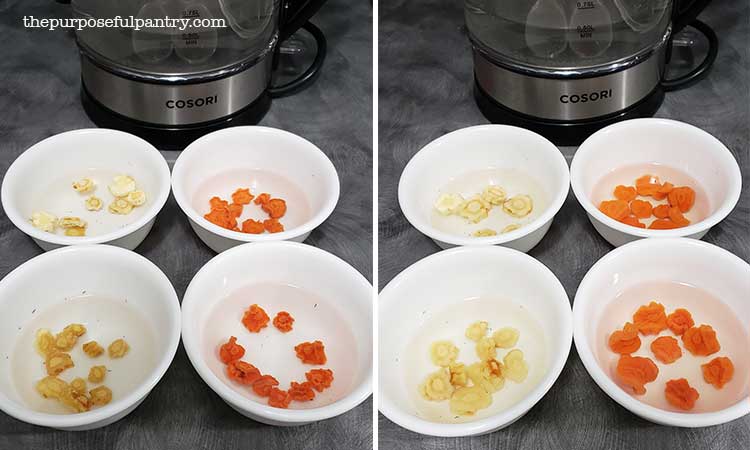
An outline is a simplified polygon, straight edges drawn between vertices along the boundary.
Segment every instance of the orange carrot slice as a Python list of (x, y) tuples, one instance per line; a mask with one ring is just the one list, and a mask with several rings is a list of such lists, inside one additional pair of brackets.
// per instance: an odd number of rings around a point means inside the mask
[(230, 362), (227, 366), (227, 374), (229, 378), (236, 381), (241, 384), (248, 385), (252, 384), (261, 377), (260, 371), (253, 365), (243, 361), (239, 360)]
[(690, 313), (687, 309), (679, 308), (667, 316), (667, 326), (675, 335), (682, 335), (685, 331), (694, 326), (694, 322)]
[(707, 356), (719, 351), (721, 347), (717, 338), (716, 333), (710, 325), (701, 325), (698, 327), (692, 327), (686, 330), (682, 336), (683, 346), (694, 355), (699, 356)]
[(661, 200), (665, 199), (672, 190), (673, 190), (674, 186), (672, 183), (666, 182), (662, 184), (662, 186), (653, 194), (653, 198), (657, 200)]
[(281, 311), (274, 317), (273, 321), (273, 325), (281, 332), (286, 333), (292, 330), (292, 326), (294, 321), (294, 319), (289, 313), (285, 311)]
[(291, 402), (292, 398), (290, 394), (286, 391), (279, 389), (276, 387), (271, 387), (269, 391), (269, 397), (268, 404), (273, 407), (286, 409)]
[(327, 388), (330, 387), (334, 379), (333, 372), (329, 369), (315, 369), (308, 371), (305, 375), (307, 380), (311, 383), (313, 387), (316, 391), (321, 392)]
[(691, 221), (686, 218), (678, 207), (672, 206), (669, 210), (669, 219), (679, 227), (683, 227), (689, 225)]
[(662, 186), (660, 182), (658, 177), (653, 176), (648, 174), (641, 177), (636, 180), (636, 189), (638, 194), (642, 196), (653, 196)]
[(631, 214), (624, 218), (625, 219), (620, 220), (620, 222), (628, 225), (640, 228), (646, 228), (645, 224), (641, 223), (637, 217)]
[(617, 364), (616, 373), (619, 380), (624, 384), (630, 387), (636, 395), (642, 395), (646, 393), (645, 384), (652, 382), (657, 378), (659, 370), (651, 359), (643, 357), (634, 357), (626, 354), (621, 356)]
[(256, 304), (252, 304), (245, 312), (242, 321), (243, 325), (251, 332), (259, 333), (261, 329), (267, 327), (270, 318), (264, 310)]
[(265, 397), (269, 396), (272, 388), (279, 385), (279, 382), (273, 376), (267, 375), (262, 375), (252, 383), (252, 388), (255, 393), (260, 396)]
[(260, 234), (264, 233), (265, 229), (263, 222), (252, 219), (246, 219), (242, 224), (242, 232), (252, 234)]
[(311, 342), (304, 342), (294, 347), (297, 356), (303, 363), (308, 364), (321, 365), (326, 363), (327, 359), (323, 343), (318, 340)]
[(666, 204), (662, 204), (655, 207), (654, 207), (652, 211), (653, 215), (659, 219), (664, 219), (669, 218), (669, 214), (670, 206)]
[(286, 202), (282, 199), (276, 198), (272, 198), (266, 202), (262, 205), (262, 209), (273, 219), (277, 219), (283, 217), (287, 210)]
[(722, 389), (733, 377), (734, 373), (734, 366), (731, 360), (727, 357), (716, 357), (707, 363), (702, 365), (701, 366), (704, 380), (718, 389)]
[(245, 353), (245, 349), (240, 345), (236, 343), (237, 338), (235, 336), (231, 336), (228, 342), (222, 345), (219, 352), (221, 361), (226, 364), (241, 359)]
[(627, 321), (622, 330), (617, 330), (612, 333), (609, 338), (609, 345), (611, 350), (616, 353), (623, 354), (628, 354), (633, 353), (639, 349), (641, 345), (641, 341), (638, 335), (638, 328), (633, 324)]
[(677, 339), (671, 336), (661, 336), (654, 340), (651, 344), (650, 348), (656, 359), (665, 364), (670, 364), (676, 361), (683, 355)]
[(653, 301), (646, 305), (640, 306), (633, 316), (633, 322), (640, 332), (645, 335), (658, 334), (662, 331), (667, 328), (667, 319), (664, 307), (662, 304)]
[(284, 226), (277, 219), (271, 218), (263, 221), (264, 229), (270, 233), (276, 233), (284, 231)]
[(617, 221), (623, 220), (625, 218), (630, 214), (630, 209), (628, 203), (622, 200), (611, 200), (609, 201), (602, 201), (599, 208), (601, 212)]
[(688, 186), (674, 187), (670, 193), (669, 191), (668, 198), (669, 204), (672, 206), (678, 207), (682, 213), (686, 213), (693, 207), (695, 200), (695, 191)]
[(666, 230), (679, 228), (676, 224), (669, 219), (657, 219), (650, 224), (648, 228), (655, 230)]
[(315, 396), (315, 392), (313, 388), (313, 384), (308, 381), (302, 383), (292, 382), (288, 391), (292, 399), (296, 401), (309, 401), (313, 400)]
[(245, 205), (250, 204), (254, 197), (247, 188), (238, 188), (232, 195), (232, 199), (234, 203), (241, 205)]
[(630, 209), (633, 215), (641, 219), (649, 218), (652, 214), (652, 210), (653, 208), (651, 202), (635, 199), (630, 204)]
[(614, 197), (619, 200), (622, 200), (626, 202), (630, 202), (637, 197), (637, 192), (635, 187), (631, 186), (618, 185), (614, 190)]
[(682, 410), (692, 410), (696, 401), (700, 396), (697, 390), (691, 387), (685, 378), (680, 378), (667, 381), (665, 391), (665, 395), (668, 402), (672, 405)]

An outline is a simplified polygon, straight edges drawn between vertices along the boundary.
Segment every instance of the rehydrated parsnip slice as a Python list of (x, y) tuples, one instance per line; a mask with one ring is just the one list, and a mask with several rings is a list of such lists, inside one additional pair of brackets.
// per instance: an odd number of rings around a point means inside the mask
[(81, 179), (72, 183), (72, 186), (74, 190), (80, 193), (86, 193), (91, 191), (96, 187), (94, 182), (91, 178), (85, 177)]
[(487, 201), (483, 200), (481, 196), (477, 195), (465, 202), (459, 212), (460, 216), (474, 223), (478, 223), (488, 217), (491, 205)]
[(53, 232), (57, 226), (58, 221), (57, 217), (51, 214), (44, 211), (38, 211), (31, 214), (31, 224), (36, 228), (46, 232)]
[(82, 395), (86, 395), (87, 391), (87, 386), (86, 381), (82, 378), (79, 377), (72, 380), (70, 384), (71, 389), (75, 394)]
[(71, 227), (64, 230), (66, 231), (63, 233), (67, 236), (71, 236), (76, 237), (85, 236), (86, 232), (86, 228), (84, 227)]
[(144, 191), (140, 190), (135, 190), (127, 194), (126, 199), (129, 202), (134, 206), (139, 206), (143, 205), (146, 201), (146, 195)]
[(47, 373), (51, 376), (55, 376), (58, 375), (65, 370), (74, 366), (73, 360), (69, 354), (64, 352), (53, 352), (47, 356), (45, 363)]
[(64, 229), (75, 228), (87, 228), (87, 222), (80, 218), (76, 216), (66, 216), (62, 217), (58, 220), (58, 226)]
[(114, 177), (114, 178), (112, 183), (108, 187), (111, 194), (116, 197), (122, 197), (127, 196), (131, 192), (136, 190), (136, 184), (135, 180), (131, 177), (126, 175), (118, 175)]
[(98, 211), (102, 209), (103, 205), (103, 200), (98, 197), (92, 195), (85, 200), (85, 206), (88, 211)]
[(423, 383), (419, 387), (420, 394), (427, 400), (436, 401), (449, 399), (453, 393), (454, 389), (451, 381), (450, 372), (446, 369), (443, 368), (427, 376)]
[(52, 334), (49, 329), (39, 329), (36, 334), (35, 343), (35, 347), (37, 351), (40, 355), (46, 359), (48, 355), (56, 351), (55, 338)]
[(48, 376), (37, 382), (36, 386), (37, 392), (45, 398), (60, 399), (69, 394), (71, 389), (69, 385), (65, 381), (60, 379), (55, 376)]
[(523, 352), (517, 348), (507, 353), (503, 359), (504, 364), (502, 373), (504, 377), (509, 379), (514, 382), (519, 383), (525, 380), (528, 374), (528, 366), (524, 358)]
[(108, 210), (110, 213), (117, 214), (126, 215), (130, 213), (133, 209), (133, 205), (125, 198), (117, 198), (108, 206)]
[(501, 390), (504, 386), (504, 378), (502, 372), (503, 368), (502, 363), (491, 358), (490, 360), (477, 362), (468, 366), (467, 373), (469, 378), (475, 386), (480, 386), (489, 393), (493, 393)]
[(95, 383), (101, 383), (105, 379), (107, 372), (106, 366), (102, 365), (98, 365), (96, 366), (92, 366), (89, 371), (88, 377), (88, 381)]
[(57, 349), (64, 351), (70, 351), (75, 345), (79, 337), (86, 333), (86, 328), (80, 324), (71, 324), (67, 326), (59, 333), (55, 337), (55, 345)]
[(472, 386), (468, 387), (462, 387), (457, 389), (452, 396), (450, 400), (450, 411), (454, 414), (463, 416), (472, 415), (482, 409), (489, 407), (492, 402), (492, 398), (490, 394), (482, 388), (478, 386)]
[(517, 195), (503, 202), (503, 210), (514, 217), (521, 218), (527, 216), (533, 210), (533, 202), (530, 196), (526, 195)]
[(486, 336), (488, 327), (488, 323), (485, 321), (478, 321), (473, 323), (467, 328), (465, 332), (465, 336), (475, 342)]
[(95, 341), (89, 341), (91, 342), (84, 343), (82, 347), (83, 351), (90, 357), (94, 358), (100, 356), (104, 352), (104, 348)]
[(504, 327), (494, 332), (492, 337), (497, 347), (506, 349), (514, 347), (516, 344), (520, 335), (519, 331), (517, 329), (510, 327)]
[(484, 200), (492, 205), (501, 205), (505, 200), (507, 195), (503, 188), (499, 186), (487, 186), (484, 190), (481, 195)]
[(516, 230), (522, 227), (521, 226), (520, 224), (511, 224), (502, 229), (501, 232), (502, 233), (508, 233)]
[(107, 404), (111, 402), (112, 398), (112, 391), (106, 386), (100, 386), (93, 389), (89, 392), (91, 399), (91, 403), (94, 405), (102, 406)]
[(476, 348), (476, 353), (479, 358), (484, 361), (495, 358), (496, 354), (496, 345), (492, 337), (484, 337), (477, 341)]
[(108, 348), (108, 353), (111, 358), (120, 358), (124, 356), (128, 352), (130, 347), (127, 342), (123, 339), (117, 339), (110, 344)]
[(461, 209), (464, 203), (465, 199), (459, 194), (448, 194), (446, 193), (439, 196), (434, 206), (437, 211), (442, 215), (449, 216), (447, 215), (457, 214)]
[(437, 341), (432, 344), (430, 351), (430, 356), (433, 363), (438, 366), (447, 367), (454, 363), (458, 356), (459, 350), (451, 341)]
[(478, 230), (473, 233), (472, 232), (472, 236), (477, 237), (488, 237), (495, 236), (498, 234), (495, 230), (489, 229), (480, 229), (482, 230)]
[(450, 380), (451, 384), (455, 387), (466, 386), (468, 382), (468, 375), (466, 367), (463, 363), (454, 363), (449, 366)]

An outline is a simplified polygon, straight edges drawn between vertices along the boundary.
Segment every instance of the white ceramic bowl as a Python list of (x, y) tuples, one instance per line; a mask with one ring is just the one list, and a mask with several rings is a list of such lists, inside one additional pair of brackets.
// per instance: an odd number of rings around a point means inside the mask
[[(86, 430), (105, 426), (126, 416), (142, 402), (162, 377), (173, 360), (180, 339), (180, 312), (178, 298), (170, 282), (157, 266), (138, 254), (117, 247), (102, 245), (64, 247), (38, 256), (21, 265), (0, 281), (0, 354), (5, 362), (0, 367), (0, 409), (19, 420), (33, 424), (67, 430)], [(133, 372), (117, 370), (116, 363), (126, 367), (138, 358), (139, 348), (133, 331), (124, 337), (132, 343), (130, 353), (116, 362), (105, 357), (96, 363), (108, 365), (113, 370), (104, 381), (113, 389), (114, 399), (110, 404), (80, 414), (56, 414), (34, 410), (20, 392), (18, 380), (14, 381), (11, 374), (14, 358), (14, 350), (21, 351), (16, 346), (29, 329), (32, 337), (36, 330), (23, 328), (40, 323), (29, 324), (33, 320), (43, 320), (54, 333), (73, 321), (68, 313), (55, 310), (53, 316), (41, 317), (50, 308), (64, 307), (68, 299), (83, 294), (127, 302), (127, 306), (137, 313), (152, 331), (154, 339), (153, 361), (143, 367), (143, 380), (133, 382), (136, 388), (118, 393), (116, 379), (131, 379)], [(113, 316), (79, 309), (75, 317), (89, 329), (78, 343), (93, 339), (102, 339), (101, 344), (106, 347), (109, 342), (103, 340), (115, 320), (122, 322), (123, 316)], [(30, 345), (27, 357), (39, 361), (29, 386), (46, 375), (40, 358)], [(87, 371), (90, 363), (80, 358), (73, 357), (79, 367), (69, 369), (60, 376), (66, 379), (71, 376), (69, 371), (80, 370)], [(119, 326), (118, 331), (127, 332), (127, 327)]]
[[(172, 187), (176, 201), (187, 216), (193, 229), (203, 242), (215, 251), (220, 252), (242, 243), (287, 240), (301, 242), (333, 212), (339, 197), (339, 179), (333, 164), (318, 147), (301, 137), (279, 129), (256, 126), (229, 127), (209, 134), (190, 144), (178, 157), (173, 168)], [(287, 199), (288, 213), (280, 220), (285, 226), (285, 231), (280, 233), (250, 234), (228, 230), (211, 223), (203, 217), (209, 210), (209, 200), (212, 196), (217, 195), (231, 202), (230, 194), (240, 187), (248, 187), (254, 195), (267, 191), (273, 196)], [(246, 211), (260, 208), (252, 204), (245, 207)], [(295, 201), (294, 190), (301, 194), (302, 198)], [(296, 216), (303, 209), (310, 211)], [(239, 222), (248, 217), (245, 213)], [(255, 219), (267, 217), (262, 214)]]
[[(1, 194), (3, 208), (13, 224), (35, 241), (45, 251), (62, 246), (80, 244), (109, 244), (133, 250), (145, 239), (151, 229), (157, 215), (167, 201), (170, 190), (170, 174), (168, 165), (157, 149), (143, 139), (120, 131), (104, 129), (80, 129), (52, 136), (32, 146), (18, 157), (9, 168), (3, 180)], [(93, 172), (112, 176), (125, 173), (135, 178), (139, 189), (147, 193), (147, 203), (137, 208), (128, 216), (115, 216), (106, 211), (109, 194), (106, 187), (112, 180), (96, 177), (97, 187), (94, 194), (106, 201), (103, 210), (96, 212), (87, 212), (83, 206), (85, 196), (72, 190), (70, 183), (82, 176), (88, 176)], [(89, 223), (90, 230), (94, 223), (109, 222), (106, 226), (111, 230), (102, 234), (79, 237), (72, 237), (45, 232), (32, 226), (29, 220), (33, 212), (40, 209), (37, 203), (42, 195), (56, 195), (62, 210), (69, 209)], [(55, 193), (49, 193), (50, 183), (55, 183)], [(67, 214), (48, 210), (59, 217)], [(120, 227), (115, 222), (124, 220), (126, 224)]]
[[(182, 303), (184, 346), (191, 362), (202, 379), (231, 407), (248, 418), (271, 425), (288, 426), (300, 425), (333, 417), (351, 410), (371, 395), (372, 365), (372, 287), (358, 271), (336, 256), (311, 246), (292, 242), (267, 242), (241, 245), (219, 254), (207, 263), (195, 276), (188, 287)], [(296, 357), (293, 348), (297, 343), (319, 339), (323, 341), (328, 359), (326, 367), (333, 370), (335, 379), (331, 387), (308, 403), (292, 402), (288, 410), (267, 406), (266, 399), (255, 396), (249, 387), (237, 385), (226, 377), (225, 368), (218, 356), (218, 348), (233, 334), (247, 351), (243, 359), (279, 380), (281, 389), (287, 389), (290, 381), (305, 381), (304, 372), (320, 366), (302, 365)], [(241, 323), (244, 310), (253, 303), (258, 303), (272, 319), (279, 310), (287, 310), (295, 319), (293, 331), (282, 334), (271, 324), (257, 334), (248, 332)], [(247, 287), (268, 286), (286, 285), (295, 291), (295, 303), (290, 300), (289, 292), (243, 291)], [(230, 298), (239, 299), (235, 304)]]
[[(485, 246), (481, 247), (463, 247), (446, 250), (422, 259), (399, 274), (379, 294), (379, 408), (383, 414), (398, 425), (418, 433), (446, 437), (478, 435), (492, 432), (509, 425), (520, 418), (544, 396), (559, 376), (568, 357), (572, 339), (572, 317), (569, 300), (563, 287), (553, 273), (540, 262), (518, 251), (500, 247)], [(419, 357), (416, 352), (424, 351), (426, 356), (430, 348), (411, 348), (412, 341), (435, 315), (445, 314), (446, 308), (454, 308), (466, 299), (489, 297), (507, 299), (530, 313), (544, 332), (545, 338), (542, 346), (546, 369), (534, 375), (535, 365), (530, 363), (529, 379), (536, 377), (536, 383), (530, 391), (506, 409), (463, 423), (443, 423), (427, 419), (420, 414), (415, 402), (416, 388), (406, 381), (408, 361)], [(451, 339), (456, 345), (463, 334), (464, 327), (476, 320), (486, 320), (494, 327), (491, 310), (486, 315), (458, 320), (458, 330), (438, 331), (439, 339)], [(521, 329), (521, 336), (518, 345), (528, 356), (532, 356), (533, 336), (525, 332), (517, 323), (501, 324)], [(514, 383), (506, 382), (506, 387), (494, 396), (494, 403), (513, 393)], [(474, 362), (470, 357), (471, 342), (465, 351), (461, 350), (459, 361), (466, 363)], [(417, 374), (418, 379), (430, 372)], [(500, 324), (505, 313), (501, 312)]]
[[(666, 119), (634, 119), (609, 126), (590, 136), (577, 150), (571, 164), (571, 182), (573, 191), (579, 203), (584, 207), (593, 226), (602, 237), (615, 246), (646, 237), (688, 237), (700, 239), (715, 225), (725, 218), (734, 208), (739, 200), (742, 184), (739, 167), (734, 157), (724, 144), (703, 130), (688, 124)], [(682, 228), (667, 230), (640, 229), (619, 222), (603, 214), (591, 200), (592, 192), (602, 175), (621, 167), (641, 164), (662, 164), (685, 173), (693, 178), (704, 189), (710, 208), (710, 214), (705, 219)]]
[[(733, 405), (718, 411), (699, 413), (685, 413), (669, 411), (643, 403), (619, 387), (604, 370), (593, 349), (605, 338), (598, 331), (603, 312), (620, 293), (635, 285), (650, 281), (669, 281), (689, 284), (708, 292), (719, 299), (735, 313), (737, 318), (750, 318), (750, 301), (747, 296), (750, 285), (750, 265), (728, 251), (698, 240), (683, 238), (641, 240), (627, 244), (610, 252), (598, 261), (584, 277), (577, 291), (573, 305), (574, 329), (574, 339), (577, 351), (586, 369), (602, 390), (618, 403), (640, 417), (659, 424), (684, 427), (702, 427), (726, 423), (750, 413), (750, 388), (745, 386), (744, 398)], [(740, 319), (746, 333), (750, 333), (747, 320)], [(741, 355), (735, 355), (734, 359), (737, 364)], [(700, 378), (700, 372), (691, 376)], [(647, 390), (656, 388), (648, 384)]]
[[(563, 205), (569, 191), (569, 172), (566, 160), (557, 147), (542, 136), (525, 129), (503, 125), (482, 125), (461, 129), (447, 134), (431, 142), (416, 153), (406, 166), (401, 176), (398, 191), (399, 204), (408, 221), (421, 232), (431, 238), (442, 248), (469, 245), (500, 245), (527, 252), (540, 242), (549, 229), (554, 217)], [(546, 207), (536, 219), (514, 231), (493, 236), (480, 238), (449, 233), (437, 229), (430, 223), (433, 206), (442, 189), (449, 181), (466, 174), (489, 169), (511, 169), (520, 171), (535, 179), (546, 195)]]

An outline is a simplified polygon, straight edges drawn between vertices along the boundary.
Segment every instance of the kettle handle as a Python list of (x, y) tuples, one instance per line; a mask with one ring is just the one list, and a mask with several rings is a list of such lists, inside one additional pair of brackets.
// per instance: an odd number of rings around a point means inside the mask
[(673, 34), (678, 33), (686, 27), (692, 24), (697, 17), (711, 2), (711, 0), (675, 0), (674, 4), (672, 21), (673, 25)]
[(279, 42), (283, 42), (294, 34), (307, 23), (312, 16), (322, 7), (326, 0), (282, 0), (281, 9), (279, 31)]

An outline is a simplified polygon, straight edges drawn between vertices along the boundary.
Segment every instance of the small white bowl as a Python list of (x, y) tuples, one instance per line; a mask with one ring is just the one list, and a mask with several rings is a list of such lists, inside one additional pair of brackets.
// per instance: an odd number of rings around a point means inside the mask
[[(170, 190), (170, 174), (168, 165), (157, 149), (143, 139), (120, 131), (104, 129), (79, 129), (52, 136), (34, 145), (20, 155), (9, 168), (2, 183), (1, 197), (4, 210), (14, 225), (32, 238), (45, 251), (67, 245), (108, 244), (133, 250), (145, 239), (152, 227), (157, 215), (167, 201)], [(107, 212), (107, 186), (112, 179), (96, 179), (97, 187), (94, 194), (106, 201), (102, 211), (88, 212), (83, 205), (86, 195), (76, 193), (68, 184), (83, 176), (87, 176), (93, 171), (103, 171), (113, 175), (126, 174), (135, 178), (138, 188), (146, 192), (148, 203), (134, 209), (130, 215), (116, 216)], [(55, 183), (60, 200), (59, 207), (65, 210), (69, 208), (78, 216), (89, 222), (89, 228), (95, 222), (123, 220), (126, 224), (103, 234), (78, 237), (72, 237), (45, 232), (32, 226), (30, 220), (32, 213), (40, 209), (36, 202), (50, 187), (49, 183)], [(59, 216), (70, 215), (50, 209), (48, 212)], [(111, 223), (107, 227), (118, 226)]]
[[(178, 157), (173, 167), (172, 188), (176, 201), (188, 218), (193, 229), (203, 242), (217, 253), (246, 242), (255, 242), (289, 240), (301, 242), (332, 213), (338, 201), (340, 187), (337, 173), (331, 161), (318, 147), (301, 137), (279, 129), (257, 126), (242, 126), (228, 128), (208, 134), (190, 144)], [(203, 218), (209, 210), (209, 199), (215, 195), (231, 202), (230, 194), (240, 187), (249, 188), (254, 196), (267, 191), (273, 197), (286, 198), (288, 208), (286, 216), (280, 220), (285, 226), (285, 231), (278, 233), (250, 234), (229, 230), (218, 226)], [(309, 215), (293, 217), (302, 209), (300, 204), (295, 204), (294, 190), (303, 195), (304, 208), (309, 208)], [(260, 209), (252, 203), (244, 208), (249, 210)], [(263, 219), (262, 215), (253, 218)]]
[[(166, 372), (174, 357), (180, 339), (180, 312), (178, 298), (170, 282), (157, 266), (138, 254), (116, 247), (104, 245), (72, 246), (54, 250), (31, 259), (14, 270), (0, 281), (0, 356), (6, 362), (0, 366), (0, 409), (11, 416), (28, 423), (65, 430), (86, 430), (106, 426), (126, 416), (142, 402)], [(144, 379), (136, 384), (134, 389), (117, 393), (117, 380), (132, 375), (114, 368), (105, 381), (114, 391), (113, 401), (107, 405), (79, 414), (55, 414), (36, 410), (25, 400), (11, 374), (14, 358), (14, 351), (33, 320), (41, 317), (48, 308), (62, 307), (71, 298), (84, 294), (125, 302), (151, 330), (154, 338), (153, 362), (144, 369)], [(108, 322), (122, 321), (122, 317), (105, 317), (100, 313), (78, 308), (77, 312), (55, 313), (42, 319), (54, 333), (72, 322), (71, 315), (87, 326), (89, 332), (79, 339), (79, 344), (91, 339), (102, 339), (100, 345), (107, 346)], [(46, 375), (40, 358), (31, 345), (28, 349), (28, 358), (40, 361), (33, 368), (33, 379), (28, 380), (29, 386)], [(133, 338), (130, 353), (117, 363), (125, 367), (139, 357), (134, 331), (125, 336)], [(87, 371), (90, 364), (81, 356), (73, 358), (78, 367), (63, 372), (62, 377), (68, 379), (70, 371), (79, 370)], [(97, 363), (110, 366), (116, 363), (104, 355)]]
[[(525, 254), (508, 248), (487, 246), (479, 247), (474, 246), (445, 250), (420, 260), (396, 276), (382, 291), (379, 297), (379, 408), (383, 414), (398, 425), (415, 432), (428, 435), (450, 437), (486, 434), (507, 426), (520, 418), (544, 396), (559, 376), (569, 355), (572, 339), (572, 317), (569, 300), (563, 287), (553, 273), (540, 262)], [(414, 358), (419, 358), (419, 351), (428, 354), (429, 348), (410, 348), (413, 339), (433, 316), (445, 314), (446, 308), (455, 307), (465, 300), (486, 297), (510, 300), (532, 315), (545, 334), (544, 351), (540, 355), (546, 355), (546, 370), (537, 374), (536, 385), (516, 402), (508, 407), (488, 416), (463, 423), (443, 423), (421, 416), (414, 399), (416, 388), (406, 381), (407, 367)], [(464, 344), (452, 338), (462, 338), (465, 326), (477, 320), (488, 320), (490, 327), (515, 326), (519, 324), (493, 322), (491, 311), (484, 316), (463, 319), (455, 319), (463, 325), (455, 330), (440, 330), (439, 339), (450, 339), (459, 346)], [(518, 347), (530, 357), (533, 352), (532, 335), (525, 335), (522, 329)], [(494, 396), (495, 403), (517, 385), (506, 381), (506, 387)], [(459, 358), (459, 362), (472, 363), (462, 349)], [(536, 366), (530, 364), (529, 382)]]
[[(667, 238), (639, 240), (622, 246), (612, 251), (596, 262), (583, 279), (577, 291), (573, 305), (574, 339), (577, 351), (587, 371), (602, 390), (618, 403), (638, 416), (658, 424), (683, 427), (703, 427), (726, 423), (750, 413), (750, 394), (745, 393), (744, 399), (722, 410), (700, 413), (685, 413), (669, 411), (646, 404), (626, 392), (608, 376), (592, 349), (599, 347), (604, 338), (598, 331), (603, 312), (622, 292), (635, 285), (650, 281), (665, 281), (689, 284), (705, 291), (719, 299), (735, 313), (738, 318), (750, 318), (750, 301), (746, 295), (750, 286), (750, 265), (724, 249), (698, 240), (683, 238)], [(741, 320), (746, 332), (750, 333), (747, 320)]]
[[(358, 271), (336, 256), (311, 246), (292, 242), (267, 242), (241, 245), (219, 254), (202, 267), (189, 284), (182, 303), (183, 343), (190, 361), (202, 379), (231, 407), (248, 418), (271, 425), (296, 426), (330, 418), (352, 410), (372, 393), (372, 286)], [(319, 366), (301, 365), (292, 348), (300, 342), (320, 339), (326, 347), (328, 362), (324, 367), (333, 370), (335, 379), (331, 387), (308, 403), (292, 402), (289, 409), (274, 408), (266, 404), (266, 399), (255, 396), (249, 386), (240, 386), (228, 379), (218, 355), (218, 347), (234, 334), (247, 351), (243, 359), (279, 380), (281, 389), (287, 389), (290, 381), (305, 381), (304, 372)], [(241, 323), (244, 310), (256, 302), (273, 318), (278, 311), (287, 310), (295, 319), (293, 331), (281, 334), (271, 323), (259, 333), (249, 333)], [(289, 296), (274, 294), (245, 293), (244, 289), (269, 285), (284, 285), (304, 294), (305, 302), (290, 304)], [(237, 304), (231, 298), (241, 300)]]
[[(408, 221), (421, 232), (431, 238), (442, 248), (467, 245), (500, 245), (526, 252), (538, 244), (547, 232), (555, 215), (561, 208), (569, 191), (569, 172), (566, 160), (557, 147), (542, 136), (524, 129), (505, 125), (482, 125), (461, 129), (447, 134), (431, 142), (416, 153), (406, 166), (401, 176), (398, 191), (399, 204)], [(431, 223), (430, 218), (434, 204), (442, 188), (450, 181), (465, 174), (488, 169), (516, 169), (533, 178), (545, 192), (547, 199), (547, 207), (536, 219), (514, 231), (482, 238), (452, 234), (436, 229)]]
[[(616, 247), (634, 240), (647, 237), (687, 237), (700, 239), (715, 225), (724, 219), (734, 208), (739, 200), (742, 184), (740, 169), (734, 157), (727, 147), (710, 134), (694, 126), (673, 120), (648, 118), (625, 121), (607, 127), (593, 134), (577, 149), (571, 164), (571, 182), (573, 191), (579, 203), (584, 207), (593, 226), (602, 237)], [(667, 230), (641, 229), (624, 224), (603, 214), (591, 200), (592, 191), (603, 175), (619, 167), (630, 166), (639, 164), (661, 164), (685, 173), (693, 178), (705, 192), (710, 206), (710, 214), (705, 219), (682, 228)]]

